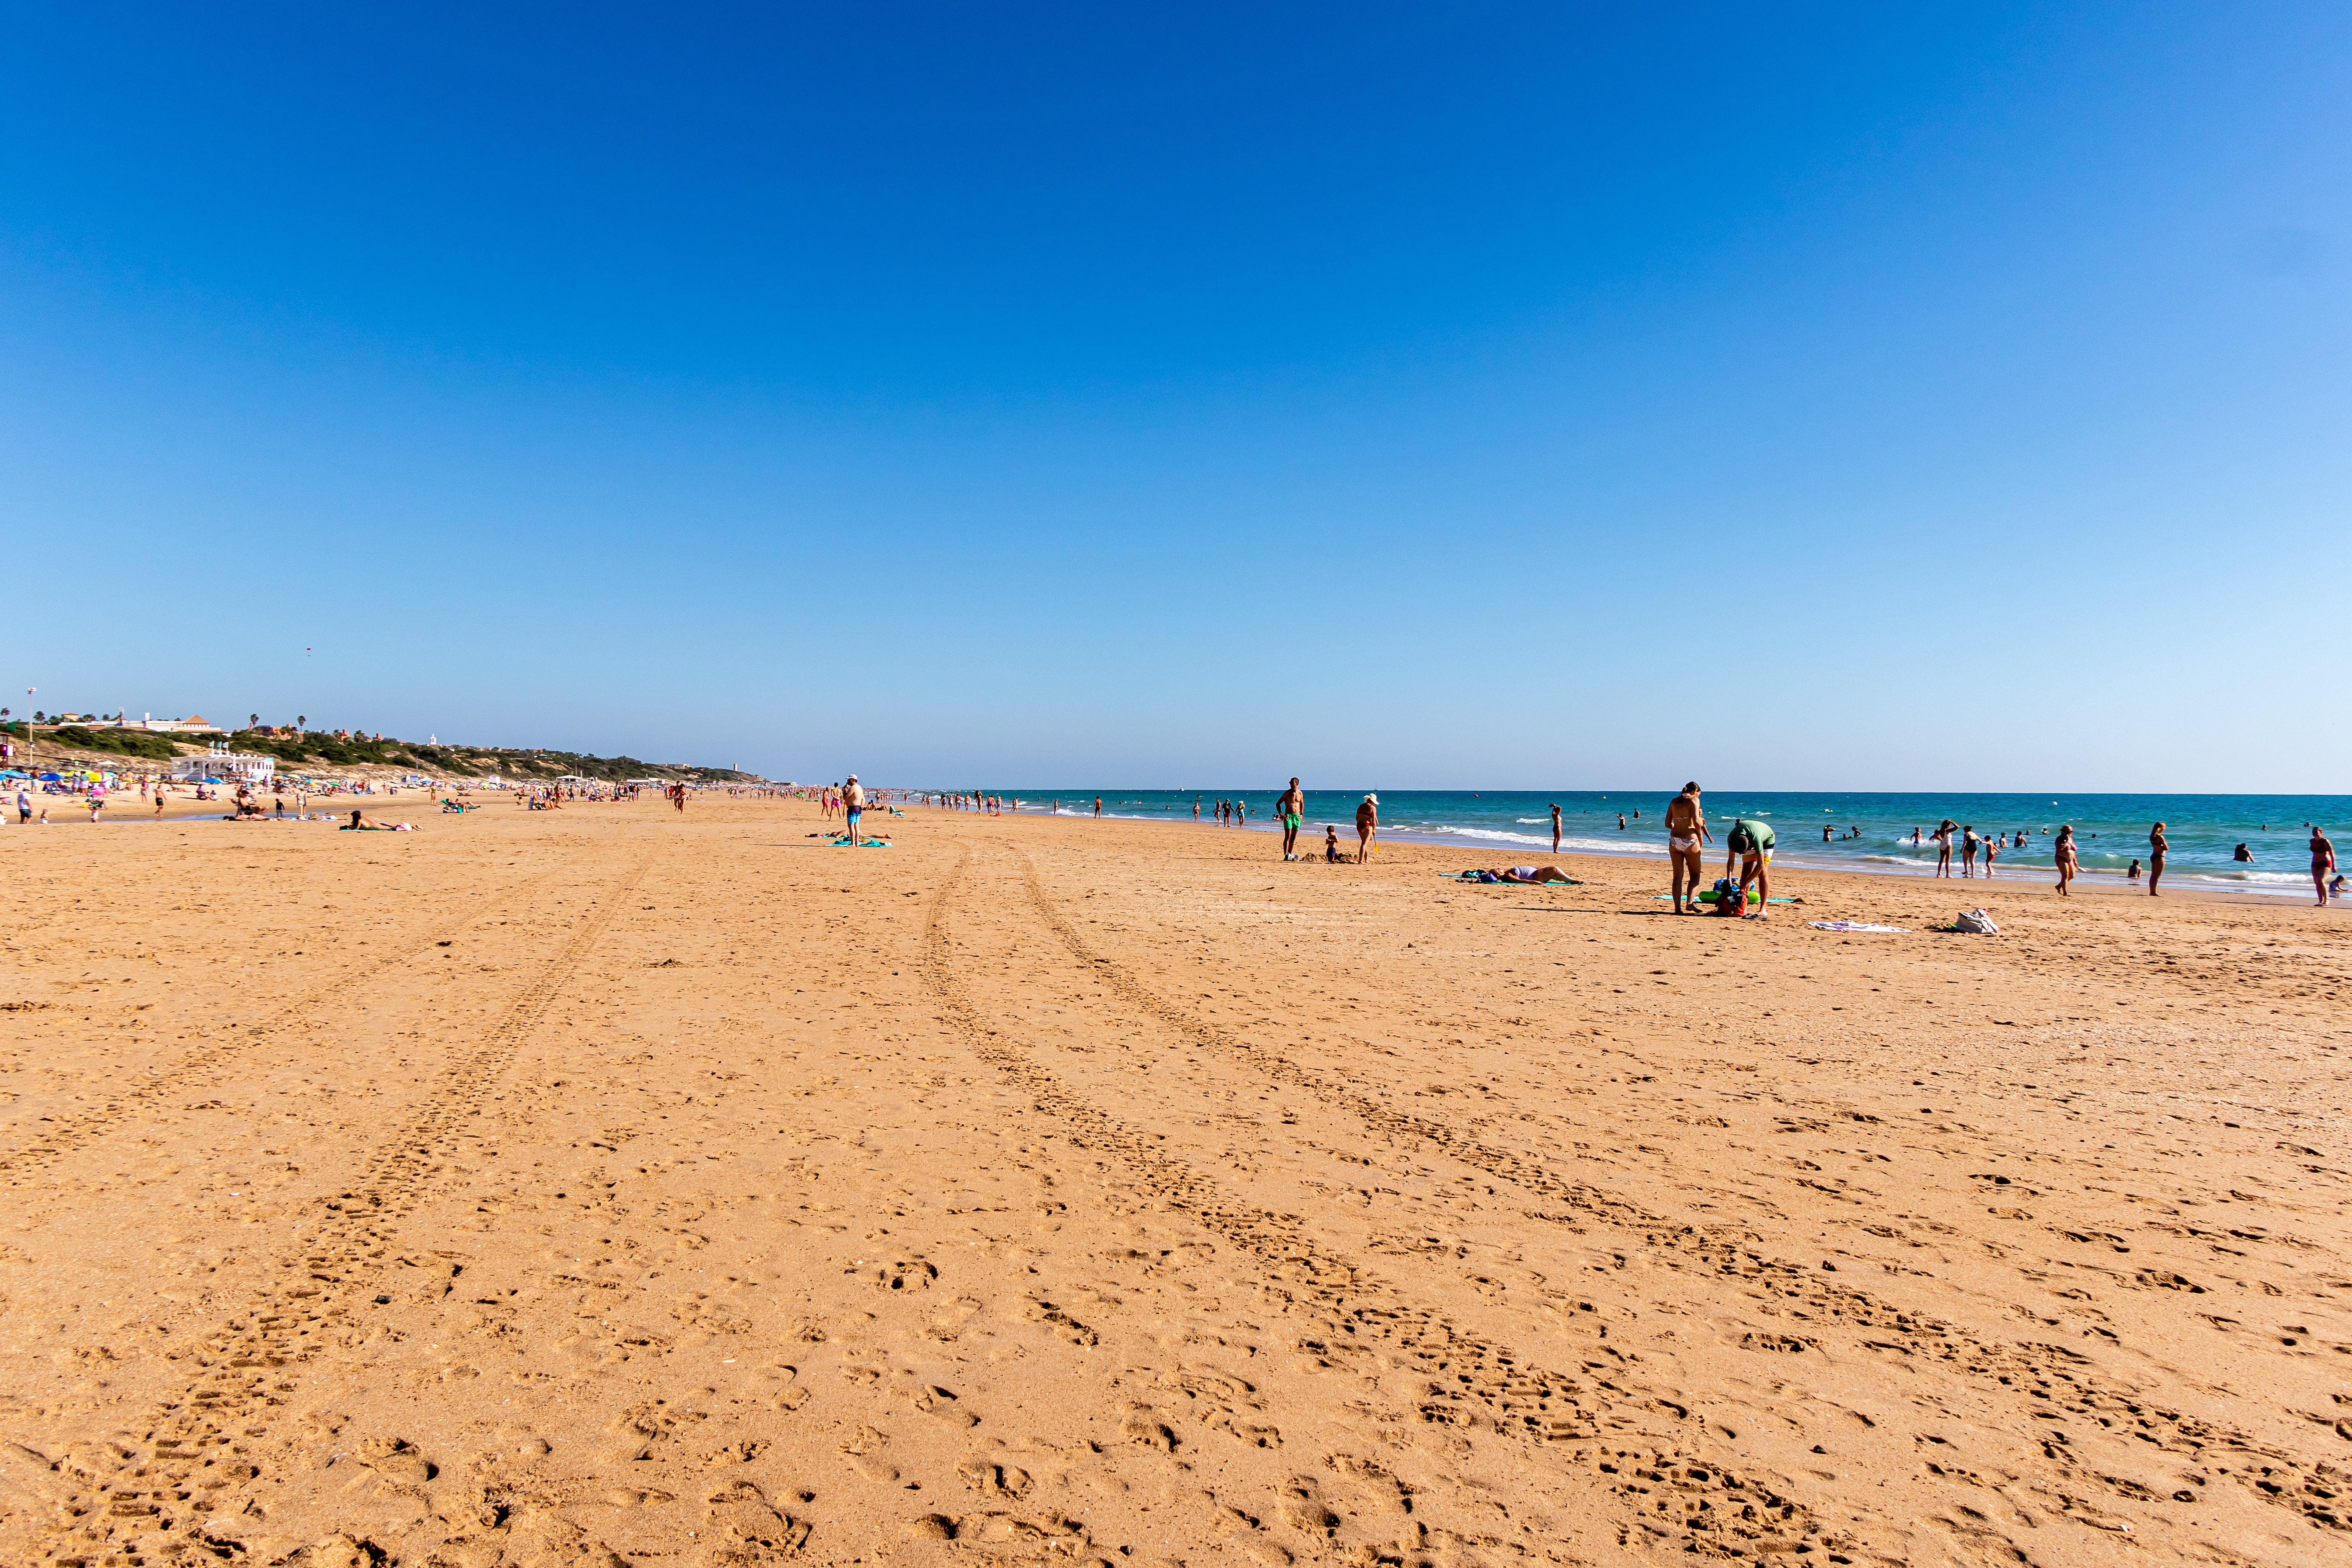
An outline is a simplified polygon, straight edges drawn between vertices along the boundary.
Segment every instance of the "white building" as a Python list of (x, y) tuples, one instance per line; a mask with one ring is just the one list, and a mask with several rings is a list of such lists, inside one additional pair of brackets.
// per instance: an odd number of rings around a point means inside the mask
[(227, 783), (240, 783), (255, 787), (267, 787), (274, 775), (277, 758), (263, 754), (238, 753), (223, 751), (209, 751), (202, 754), (179, 756), (169, 764), (169, 778), (182, 783), (215, 777)]

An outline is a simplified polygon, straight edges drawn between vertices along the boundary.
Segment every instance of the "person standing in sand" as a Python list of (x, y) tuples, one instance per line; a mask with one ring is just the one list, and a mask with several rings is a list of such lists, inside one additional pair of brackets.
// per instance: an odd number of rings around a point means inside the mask
[(2164, 822), (2158, 821), (2152, 825), (2149, 836), (2150, 850), (2148, 875), (2148, 892), (2151, 897), (2158, 896), (2158, 882), (2162, 874), (2168, 847)]
[(1556, 802), (1549, 805), (1552, 840), (1552, 849), (1555, 857), (1559, 856), (1561, 835), (1561, 809)]
[(2333, 845), (2318, 826), (2313, 825), (2308, 847), (2311, 856), (2311, 869), (2316, 890), (2318, 906), (2325, 907), (2329, 901), (2328, 878), (2336, 866)]
[(1703, 844), (1712, 842), (1703, 815), (1700, 788), (1695, 781), (1686, 783), (1680, 794), (1667, 805), (1665, 816), (1675, 913), (1700, 913), (1697, 896), (1703, 874)]
[(862, 814), (866, 802), (866, 794), (859, 783), (856, 774), (848, 775), (842, 793), (847, 838), (855, 844), (860, 837)]
[(2063, 896), (2070, 896), (2069, 884), (2080, 872), (2072, 825), (2062, 825), (2054, 840), (2053, 850), (2058, 879), (2057, 890)]
[(1739, 861), (1739, 887), (1743, 894), (1751, 879), (1758, 884), (1755, 912), (1745, 918), (1763, 919), (1769, 900), (1769, 867), (1777, 837), (1771, 826), (1759, 819), (1735, 818), (1727, 835), (1727, 851), (1725, 874), (1728, 878), (1735, 858)]
[(1962, 829), (1962, 878), (1972, 878), (1979, 838), (1972, 826), (1965, 826)]
[(1276, 810), (1283, 829), (1282, 850), (1284, 860), (1288, 861), (1296, 858), (1295, 847), (1303, 814), (1303, 794), (1298, 777), (1290, 778), (1288, 788), (1278, 799)]
[(1958, 825), (1948, 819), (1944, 819), (1933, 835), (1933, 839), (1937, 846), (1938, 857), (1936, 876), (1948, 879), (1951, 874), (1951, 833)]
[(1378, 826), (1378, 802), (1376, 794), (1368, 793), (1355, 812), (1355, 825), (1360, 837), (1359, 864), (1368, 862), (1370, 849)]
[(1094, 798), (1093, 808), (1093, 816), (1098, 819), (1103, 814), (1103, 805), (1101, 797), (1097, 796)]

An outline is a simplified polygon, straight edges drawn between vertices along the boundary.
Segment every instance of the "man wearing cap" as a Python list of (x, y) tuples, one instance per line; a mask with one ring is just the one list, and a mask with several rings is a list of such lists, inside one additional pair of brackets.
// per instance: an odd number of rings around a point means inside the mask
[(865, 802), (865, 794), (857, 780), (857, 776), (854, 773), (848, 776), (842, 794), (849, 840), (855, 843), (859, 840), (862, 812)]
[(1739, 886), (1743, 896), (1751, 879), (1758, 883), (1755, 911), (1748, 918), (1763, 918), (1769, 899), (1769, 866), (1775, 842), (1774, 829), (1760, 819), (1734, 818), (1727, 836), (1726, 877), (1729, 876), (1734, 858), (1740, 862)]
[(1298, 778), (1293, 776), (1286, 790), (1278, 799), (1276, 810), (1283, 830), (1282, 852), (1285, 861), (1295, 859), (1296, 840), (1301, 826), (1303, 812), (1303, 794)]
[(1369, 858), (1369, 850), (1378, 825), (1378, 803), (1376, 794), (1368, 793), (1356, 811), (1355, 822), (1360, 839), (1359, 864), (1365, 863)]

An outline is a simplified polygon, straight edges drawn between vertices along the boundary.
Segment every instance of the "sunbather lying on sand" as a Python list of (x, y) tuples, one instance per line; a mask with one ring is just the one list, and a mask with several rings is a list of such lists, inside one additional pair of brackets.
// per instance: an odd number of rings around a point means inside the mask
[(1572, 884), (1576, 881), (1554, 864), (1540, 867), (1528, 866), (1492, 868), (1483, 871), (1471, 871), (1461, 873), (1463, 877), (1507, 882), (1529, 883), (1560, 882)]
[(410, 824), (386, 824), (366, 817), (361, 810), (355, 808), (351, 814), (352, 821), (341, 830), (410, 831)]

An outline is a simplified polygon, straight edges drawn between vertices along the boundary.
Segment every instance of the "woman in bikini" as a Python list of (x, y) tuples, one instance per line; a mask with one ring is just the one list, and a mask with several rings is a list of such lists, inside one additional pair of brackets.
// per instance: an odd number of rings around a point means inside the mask
[(2148, 875), (2148, 891), (2150, 897), (2158, 896), (2158, 882), (2164, 869), (2168, 847), (2164, 822), (2158, 821), (2153, 824), (2149, 836), (2150, 850)]
[(2080, 872), (2072, 825), (2063, 825), (2057, 833), (2053, 847), (2058, 880), (2056, 886), (2062, 896), (2070, 896), (2069, 884)]

